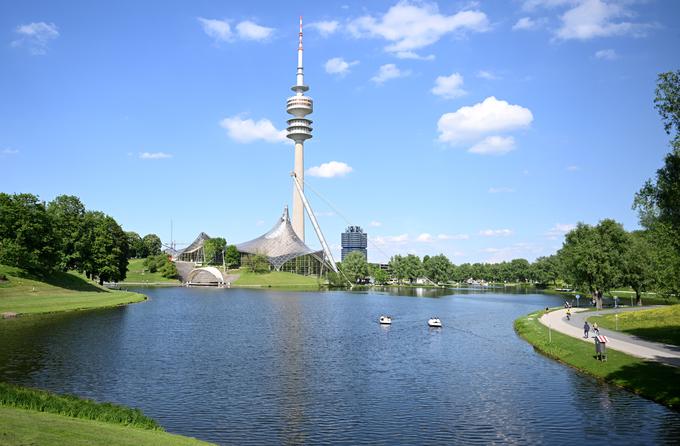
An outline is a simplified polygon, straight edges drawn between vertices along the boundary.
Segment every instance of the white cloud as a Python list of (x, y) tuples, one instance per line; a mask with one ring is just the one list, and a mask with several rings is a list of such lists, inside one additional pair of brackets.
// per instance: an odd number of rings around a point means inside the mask
[(595, 53), (595, 58), (602, 60), (614, 60), (618, 58), (618, 55), (614, 49), (602, 49), (604, 50), (600, 50)]
[(402, 71), (394, 64), (386, 64), (381, 66), (378, 72), (371, 80), (376, 83), (380, 85), (389, 80), (410, 75), (410, 71)]
[(651, 26), (647, 24), (635, 23), (625, 20), (634, 14), (625, 7), (624, 2), (618, 2), (599, 0), (582, 0), (562, 15), (562, 25), (556, 32), (556, 37), (563, 40), (573, 39), (586, 40), (598, 37), (604, 37), (630, 34), (636, 36), (641, 36)]
[(236, 25), (236, 29), (240, 38), (246, 40), (251, 40), (260, 41), (268, 39), (272, 34), (274, 30), (273, 28), (270, 28), (259, 25), (251, 21), (242, 21)]
[(307, 24), (306, 26), (311, 28), (317, 30), (322, 37), (327, 37), (332, 34), (336, 32), (339, 28), (339, 22), (334, 20), (332, 21), (320, 21)]
[(346, 62), (343, 58), (339, 57), (335, 57), (328, 60), (325, 64), (325, 69), (327, 73), (331, 74), (335, 74), (343, 76), (349, 72), (349, 68), (360, 63), (357, 61)]
[(481, 230), (479, 233), (481, 236), (488, 237), (509, 236), (513, 234), (513, 231), (509, 229), (487, 229), (485, 230)]
[(426, 56), (422, 56), (412, 51), (400, 51), (400, 52), (393, 53), (395, 54), (393, 55), (400, 59), (406, 59), (421, 60), (430, 61), (435, 59), (435, 55), (434, 54), (430, 54)]
[(256, 226), (262, 226), (266, 223), (265, 222), (264, 220), (259, 220), (257, 221), (256, 222)]
[(492, 263), (499, 263), (505, 261), (509, 261), (518, 258), (524, 258), (530, 261), (532, 261), (540, 255), (545, 254), (545, 249), (541, 246), (529, 243), (515, 243), (513, 245), (499, 248), (491, 247), (483, 249), (482, 251), (491, 255), (485, 262)]
[(201, 24), (205, 33), (209, 36), (213, 38), (217, 42), (221, 41), (226, 42), (232, 40), (232, 33), (230, 25), (227, 21), (213, 19), (209, 19), (198, 17), (198, 20)]
[(5, 155), (15, 155), (19, 153), (19, 150), (15, 149), (8, 148), (4, 148), (0, 153), (0, 154)]
[(19, 38), (11, 42), (11, 46), (16, 47), (26, 47), (32, 55), (44, 55), (47, 51), (49, 42), (60, 36), (57, 26), (53, 23), (37, 22), (27, 24), (20, 25), (15, 29), (15, 33), (19, 35)]
[(352, 172), (353, 168), (343, 162), (333, 161), (329, 161), (331, 162), (321, 164), (321, 165), (312, 167), (307, 170), (308, 174), (315, 177), (329, 178), (346, 176), (345, 175)]
[(237, 115), (233, 117), (226, 118), (221, 121), (220, 126), (226, 129), (230, 138), (241, 143), (248, 143), (260, 140), (272, 143), (287, 142), (286, 134), (286, 130), (277, 130), (269, 119), (260, 119), (258, 122), (251, 119), (243, 119)]
[[(443, 114), (438, 121), (439, 141), (455, 145), (476, 140), (490, 133), (503, 132), (528, 127), (533, 120), (533, 113), (528, 109), (518, 105), (512, 105), (507, 102), (491, 96), (486, 98), (483, 102), (470, 106), (461, 107), (455, 112)], [(476, 153), (495, 153), (512, 150), (514, 139), (492, 136), (480, 143), (474, 151)]]
[(530, 17), (522, 17), (513, 25), (512, 30), (535, 30), (542, 26), (545, 21), (541, 19), (535, 20)]
[(366, 15), (349, 22), (348, 29), (353, 36), (359, 38), (382, 38), (391, 43), (384, 49), (391, 53), (399, 53), (412, 52), (435, 43), (445, 35), (454, 32), (462, 33), (466, 31), (482, 32), (488, 30), (489, 26), (487, 15), (480, 11), (464, 10), (449, 16), (440, 14), (436, 3), (412, 3), (408, 1), (400, 1), (381, 16), (377, 17)]
[(435, 81), (435, 85), (431, 90), (432, 93), (447, 99), (453, 99), (464, 95), (468, 92), (462, 89), (463, 81), (463, 76), (458, 73), (454, 73), (448, 76), (438, 76)]
[(369, 237), (376, 245), (380, 245), (395, 244), (402, 245), (410, 240), (407, 233), (395, 236), (381, 236)]
[(139, 158), (145, 160), (154, 160), (172, 158), (173, 156), (174, 155), (164, 152), (141, 152), (143, 153), (139, 153)]
[[(198, 17), (198, 21), (200, 22), (205, 33), (214, 39), (216, 43), (223, 42), (230, 42), (236, 39), (228, 21), (226, 20), (209, 19)], [(272, 34), (275, 29), (262, 26), (248, 20), (238, 23), (235, 27), (236, 33), (241, 40), (249, 40), (262, 41), (268, 39)]]
[(551, 228), (546, 232), (546, 236), (551, 240), (554, 240), (564, 235), (577, 227), (575, 224), (565, 224), (557, 223)]
[(488, 155), (503, 155), (515, 149), (515, 139), (511, 136), (506, 137), (498, 136), (490, 136), (485, 138), (468, 149), (468, 152), (477, 154)]
[(501, 79), (500, 77), (494, 74), (489, 71), (484, 70), (480, 70), (477, 74), (477, 77), (488, 80), (497, 80)]
[(488, 191), (490, 193), (496, 194), (497, 193), (512, 193), (516, 191), (512, 188), (506, 187), (490, 187)]
[(440, 240), (468, 240), (470, 235), (466, 234), (452, 234), (454, 235), (446, 234), (438, 234), (437, 238)]
[(382, 226), (382, 222), (374, 220), (369, 223), (369, 226), (374, 227), (378, 227)]
[(433, 238), (431, 234), (427, 233), (421, 233), (416, 239), (416, 241), (421, 242), (428, 243), (433, 241)]
[(576, 165), (570, 165), (566, 167), (565, 170), (572, 172), (580, 171), (581, 170), (580, 166)]

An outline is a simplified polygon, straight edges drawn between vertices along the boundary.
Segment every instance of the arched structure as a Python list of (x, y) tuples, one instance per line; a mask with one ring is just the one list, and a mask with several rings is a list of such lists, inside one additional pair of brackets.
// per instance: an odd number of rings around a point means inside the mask
[(192, 285), (220, 285), (225, 283), (225, 279), (221, 271), (214, 267), (202, 267), (193, 269), (187, 276), (187, 282)]
[(205, 232), (201, 232), (193, 242), (188, 246), (176, 254), (174, 257), (175, 260), (188, 262), (201, 263), (205, 262), (204, 250), (203, 249), (204, 242), (211, 238)]

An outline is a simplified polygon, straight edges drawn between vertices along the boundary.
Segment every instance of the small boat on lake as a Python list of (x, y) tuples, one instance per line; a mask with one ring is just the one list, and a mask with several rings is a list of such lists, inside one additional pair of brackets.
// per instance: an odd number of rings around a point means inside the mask
[(438, 328), (442, 327), (442, 325), (441, 320), (437, 317), (433, 317), (428, 320), (428, 326), (430, 327), (434, 327)]
[(385, 325), (391, 325), (392, 321), (391, 317), (390, 316), (382, 315), (379, 318), (379, 323)]

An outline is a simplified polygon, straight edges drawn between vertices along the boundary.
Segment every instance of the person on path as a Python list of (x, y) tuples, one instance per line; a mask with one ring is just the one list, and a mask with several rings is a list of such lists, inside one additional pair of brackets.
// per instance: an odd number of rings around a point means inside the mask
[(592, 327), (593, 331), (595, 332), (596, 336), (599, 336), (599, 328), (597, 323), (595, 322)]
[(566, 315), (567, 320), (570, 320), (571, 315), (571, 311), (572, 310), (568, 309), (567, 308)]
[(583, 327), (584, 331), (584, 338), (588, 338), (590, 329), (590, 327), (587, 321), (586, 320)]

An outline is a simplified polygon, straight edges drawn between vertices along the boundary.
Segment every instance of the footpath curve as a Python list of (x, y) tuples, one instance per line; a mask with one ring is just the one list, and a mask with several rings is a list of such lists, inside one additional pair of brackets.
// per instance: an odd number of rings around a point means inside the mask
[[(600, 334), (608, 337), (607, 347), (633, 356), (665, 364), (676, 367), (680, 367), (680, 347), (671, 345), (647, 341), (625, 333), (600, 328)], [(570, 321), (566, 321), (566, 308), (545, 313), (539, 320), (542, 324), (562, 333), (589, 343), (594, 344), (595, 333), (591, 331), (588, 339), (584, 338), (583, 325), (586, 317), (622, 311), (622, 309), (610, 310), (601, 310), (596, 313), (590, 312), (584, 313), (587, 309), (572, 308), (572, 316)], [(638, 311), (646, 308), (628, 309), (624, 311)]]

